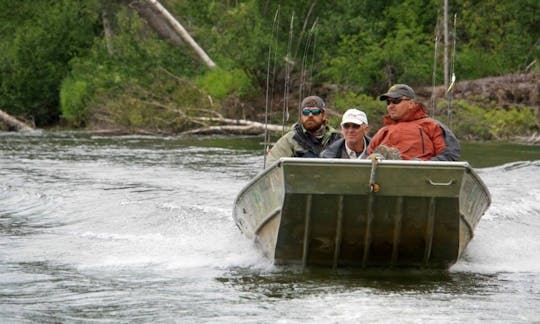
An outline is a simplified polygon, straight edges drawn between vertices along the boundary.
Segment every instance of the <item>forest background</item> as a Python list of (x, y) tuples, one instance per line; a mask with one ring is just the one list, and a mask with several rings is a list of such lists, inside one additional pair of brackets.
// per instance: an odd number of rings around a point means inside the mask
[[(74, 128), (92, 130), (107, 130), (124, 133), (175, 134), (222, 125), (222, 121), (245, 120), (290, 125), (297, 120), (299, 103), (306, 95), (317, 94), (325, 99), (331, 115), (331, 125), (339, 125), (339, 115), (349, 108), (355, 107), (367, 112), (372, 132), (379, 128), (386, 108), (376, 97), (394, 83), (407, 83), (416, 89), (419, 97), (434, 117), (450, 125), (460, 140), (506, 140), (519, 136), (536, 136), (540, 128), (540, 2), (536, 0), (449, 0), (449, 64), (458, 81), (449, 91), (443, 87), (443, 0), (337, 0), (333, 1), (207, 0), (164, 0), (160, 2), (186, 29), (217, 66), (209, 68), (180, 37), (159, 30), (159, 26), (141, 15), (148, 3), (142, 0), (1, 0), (0, 9), (0, 109), (39, 128)], [(248, 126), (243, 132), (254, 132)]]

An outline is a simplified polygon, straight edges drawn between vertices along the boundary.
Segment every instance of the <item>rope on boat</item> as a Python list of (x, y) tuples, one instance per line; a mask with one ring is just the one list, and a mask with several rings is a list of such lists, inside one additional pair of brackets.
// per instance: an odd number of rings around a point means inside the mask
[(380, 190), (380, 186), (376, 182), (376, 169), (379, 161), (385, 159), (382, 155), (378, 153), (373, 153), (369, 158), (371, 159), (372, 165), (369, 182), (370, 192), (368, 204), (366, 224), (365, 227), (364, 244), (364, 248), (362, 262), (362, 268), (365, 268), (368, 262), (370, 252), (370, 248), (372, 237), (372, 222), (374, 218), (375, 203), (376, 197), (375, 193), (376, 193)]
[(370, 158), (371, 159), (372, 165), (370, 177), (370, 184), (369, 182), (370, 187), (370, 191), (375, 193), (379, 191), (380, 190), (380, 186), (376, 182), (376, 169), (379, 161), (383, 159), (382, 155), (378, 154), (372, 154)]

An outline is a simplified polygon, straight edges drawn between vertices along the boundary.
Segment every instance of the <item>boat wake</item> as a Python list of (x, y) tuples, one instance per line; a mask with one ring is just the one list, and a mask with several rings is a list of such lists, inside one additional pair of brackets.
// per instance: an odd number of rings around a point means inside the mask
[[(260, 169), (262, 158), (254, 153), (239, 154), (235, 151), (204, 149), (205, 155), (185, 152), (179, 149), (169, 152), (166, 159), (152, 151), (119, 149), (96, 156), (95, 152), (86, 158), (74, 153), (66, 157), (50, 153), (43, 156), (33, 153), (31, 146), (8, 158), (1, 159), (3, 181), (0, 185), (0, 225), (2, 229), (0, 258), (7, 264), (22, 264), (44, 260), (53, 264), (67, 264), (77, 269), (118, 269), (129, 268), (156, 271), (175, 269), (185, 271), (207, 269), (211, 272), (234, 268), (268, 269), (269, 265), (256, 248), (236, 227), (232, 218), (232, 202), (239, 191)], [(492, 204), (477, 226), (474, 237), (462, 257), (450, 270), (456, 272), (498, 273), (503, 272), (540, 272), (540, 216), (540, 160), (525, 162), (518, 162), (476, 170), (491, 192)], [(117, 159), (129, 153), (129, 159), (138, 158), (137, 163)]]
[(478, 225), (473, 239), (470, 243), (460, 261), (453, 266), (452, 271), (469, 271), (486, 273), (507, 272), (540, 272), (540, 243), (538, 239), (540, 232), (540, 160), (511, 163), (495, 167), (480, 169), (476, 170), (491, 192), (492, 204)]

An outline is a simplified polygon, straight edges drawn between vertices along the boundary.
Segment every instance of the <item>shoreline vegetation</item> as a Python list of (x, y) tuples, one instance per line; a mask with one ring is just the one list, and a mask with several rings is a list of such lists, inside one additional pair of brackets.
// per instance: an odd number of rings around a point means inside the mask
[[(49, 130), (72, 129), (101, 133), (166, 135), (229, 134), (251, 135), (269, 132), (270, 142), (297, 120), (298, 105), (304, 96), (315, 94), (326, 100), (331, 125), (338, 125), (342, 113), (353, 106), (367, 113), (372, 135), (380, 128), (386, 109), (376, 97), (394, 83), (406, 83), (413, 87), (431, 115), (449, 126), (461, 141), (515, 141), (540, 144), (540, 112), (540, 3), (522, 0), (510, 3), (487, 0), (477, 4), (459, 0), (450, 1), (449, 11), (454, 17), (453, 23), (441, 20), (441, 1), (403, 1), (399, 4), (377, 0), (355, 2), (285, 1), (276, 2), (251, 0), (218, 2), (210, 0), (191, 1), (63, 0), (55, 2), (37, 0), (22, 4), (17, 0), (5, 0), (0, 3), (1, 21), (0, 51), (5, 54), (0, 60), (0, 113), (0, 130), (22, 130), (28, 127)], [(448, 86), (450, 76), (458, 78)]]
[[(540, 119), (540, 110), (528, 107), (540, 99), (540, 71), (534, 73), (485, 78), (477, 80), (458, 82), (454, 88), (455, 99), (459, 104), (453, 107), (443, 99), (436, 99), (442, 101), (441, 108), (430, 109), (428, 105), (430, 99), (444, 96), (444, 88), (440, 86), (434, 88), (426, 87), (418, 87), (417, 92), (418, 99), (425, 104), (432, 115), (436, 112), (441, 116), (434, 115), (438, 119), (448, 121), (449, 115), (444, 113), (445, 109), (459, 109), (459, 106), (487, 103), (492, 107), (497, 107), (505, 111), (522, 108), (533, 112), (532, 118)], [(50, 130), (75, 130), (95, 134), (124, 135), (128, 134), (151, 135), (262, 135), (267, 132), (272, 136), (278, 136), (284, 131), (289, 129), (291, 125), (265, 124), (264, 122), (243, 119), (227, 118), (216, 112), (212, 112), (213, 117), (189, 117), (194, 124), (192, 128), (178, 132), (174, 131), (165, 131), (154, 128), (131, 128), (107, 124), (104, 128), (97, 123), (82, 127), (73, 128), (66, 125), (55, 125), (44, 128)], [(483, 141), (503, 141), (524, 144), (540, 144), (540, 133), (536, 131), (523, 133), (508, 130), (503, 137), (491, 139), (480, 138), (472, 132), (468, 134), (463, 134), (461, 139), (468, 142)], [(0, 130), (7, 131), (31, 131), (36, 128), (0, 110)], [(329, 112), (337, 126), (342, 115), (330, 106)], [(464, 123), (458, 119), (459, 113), (453, 112), (456, 119), (449, 123)], [(370, 125), (372, 135), (377, 131)], [(384, 111), (382, 104), (379, 110)], [(490, 109), (484, 106), (485, 111)], [(474, 100), (468, 100), (469, 96)], [(501, 123), (505, 119), (499, 119)], [(377, 102), (376, 98), (372, 101)]]
[[(199, 135), (204, 136), (214, 135), (235, 136), (263, 136), (267, 129), (270, 136), (279, 137), (285, 131), (289, 130), (291, 126), (286, 126), (270, 124), (266, 125), (261, 123), (245, 120), (219, 119), (215, 118), (214, 122), (224, 122), (230, 125), (224, 125), (210, 126), (186, 131), (179, 133), (165, 133), (142, 129), (134, 130), (129, 130), (117, 128), (112, 128), (102, 129), (96, 128), (92, 129), (86, 128), (70, 128), (57, 125), (45, 128), (42, 130), (55, 132), (72, 131), (94, 135), (106, 135), (113, 136), (136, 135), (167, 136), (195, 136)], [(41, 130), (33, 127), (11, 116), (0, 110), (0, 132), (4, 131), (13, 132), (20, 132), (27, 133)], [(533, 133), (529, 135), (513, 135), (501, 140), (481, 140), (476, 138), (470, 137), (466, 139), (458, 139), (463, 142), (473, 143), (478, 142), (489, 142), (493, 141), (500, 142), (514, 143), (526, 145), (540, 145), (540, 133)], [(372, 135), (376, 132), (372, 132)]]
[[(431, 115), (451, 125), (457, 124), (463, 129), (458, 133), (460, 140), (471, 141), (505, 141), (526, 144), (540, 144), (540, 132), (537, 131), (540, 118), (540, 71), (526, 74), (517, 74), (457, 82), (453, 91), (454, 103), (444, 99), (444, 87), (417, 87), (417, 96), (426, 106)], [(211, 115), (211, 117), (188, 117), (192, 124), (190, 128), (180, 131), (162, 129), (154, 127), (146, 128), (142, 125), (137, 127), (119, 125), (109, 122), (102, 125), (98, 122), (75, 128), (89, 133), (112, 134), (173, 135), (261, 135), (267, 131), (276, 136), (291, 126), (291, 123), (278, 125), (256, 120), (248, 120), (241, 118), (228, 118), (210, 109), (199, 109), (199, 111)], [(0, 110), (1, 130), (29, 131), (34, 127)], [(478, 136), (481, 127), (467, 131), (465, 124), (472, 115), (480, 118), (489, 111), (500, 111), (499, 115), (492, 116), (490, 120), (478, 120), (478, 124), (485, 126), (484, 137)], [(385, 111), (384, 105), (378, 102), (376, 98), (372, 98), (371, 106), (376, 106), (375, 111), (370, 117), (370, 126), (372, 135), (380, 126), (374, 118), (381, 118)], [(329, 102), (329, 110), (332, 125), (338, 125), (342, 114)], [(68, 125), (57, 124), (46, 128), (51, 129), (74, 129)], [(526, 123), (528, 118), (530, 128), (515, 127), (515, 121)], [(430, 105), (430, 100), (439, 101), (439, 106), (434, 109)], [(493, 134), (501, 134), (490, 138), (490, 129)], [(334, 97), (330, 90), (328, 97)], [(478, 112), (473, 111), (476, 104)], [(530, 112), (522, 117), (523, 112)], [(153, 112), (159, 115), (159, 110)], [(365, 102), (370, 98), (363, 98)], [(101, 118), (96, 116), (96, 121)], [(454, 110), (449, 114), (450, 109)], [(182, 112), (178, 111), (179, 116)]]

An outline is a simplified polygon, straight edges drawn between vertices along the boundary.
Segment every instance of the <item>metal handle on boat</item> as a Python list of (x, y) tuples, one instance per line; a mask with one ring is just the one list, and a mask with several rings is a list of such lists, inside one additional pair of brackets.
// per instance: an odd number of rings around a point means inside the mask
[(375, 193), (379, 191), (380, 190), (380, 186), (376, 182), (376, 168), (379, 161), (383, 159), (381, 155), (379, 154), (371, 154), (370, 158), (372, 162), (372, 167), (370, 175), (370, 184), (369, 182), (370, 187), (370, 191)]
[(455, 181), (455, 179), (452, 179), (447, 182), (435, 182), (430, 179), (426, 179), (428, 183), (429, 183), (434, 186), (448, 186), (452, 185)]

